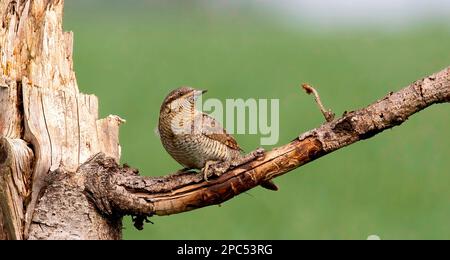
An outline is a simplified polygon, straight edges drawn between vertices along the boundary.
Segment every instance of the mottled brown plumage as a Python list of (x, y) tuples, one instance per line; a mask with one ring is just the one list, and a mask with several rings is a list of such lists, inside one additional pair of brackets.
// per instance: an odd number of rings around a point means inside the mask
[[(191, 169), (202, 169), (206, 180), (209, 166), (221, 162), (229, 162), (228, 167), (257, 158), (252, 154), (243, 158), (241, 154), (242, 150), (234, 138), (229, 134), (225, 130), (217, 120), (207, 114), (203, 113), (195, 108), (195, 102), (205, 91), (197, 90), (190, 87), (182, 87), (172, 91), (166, 96), (160, 109), (160, 115), (158, 129), (161, 141), (164, 147), (167, 151), (175, 160), (186, 168)], [(277, 186), (271, 181), (266, 181), (260, 185), (266, 189), (277, 190)], [(222, 167), (221, 170), (226, 172), (226, 167)]]
[(201, 115), (202, 122), (201, 127), (202, 125), (202, 134), (211, 139), (219, 142), (234, 150), (242, 151), (238, 144), (234, 138), (234, 137), (227, 133), (225, 129), (213, 118), (209, 115), (203, 113), (196, 116), (200, 117)]
[(178, 162), (186, 168), (201, 169), (205, 166), (208, 161), (219, 162), (234, 160), (241, 156), (241, 149), (234, 138), (226, 132), (219, 122), (210, 116), (195, 109), (195, 100), (204, 92), (188, 87), (181, 87), (169, 93), (165, 99), (161, 107), (158, 128), (161, 140), (164, 147), (171, 156)]

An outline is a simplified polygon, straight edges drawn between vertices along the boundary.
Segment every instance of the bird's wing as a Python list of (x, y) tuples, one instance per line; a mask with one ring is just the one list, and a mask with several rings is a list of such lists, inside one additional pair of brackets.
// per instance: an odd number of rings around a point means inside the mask
[(201, 133), (205, 136), (211, 139), (219, 142), (226, 145), (232, 149), (242, 151), (238, 144), (232, 135), (228, 134), (226, 131), (217, 120), (207, 114), (201, 113), (196, 116), (196, 119), (199, 119), (201, 116)]

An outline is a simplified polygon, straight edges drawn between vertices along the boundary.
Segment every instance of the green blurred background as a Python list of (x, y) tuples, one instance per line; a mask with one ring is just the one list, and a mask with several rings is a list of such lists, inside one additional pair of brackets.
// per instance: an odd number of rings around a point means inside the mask
[[(94, 93), (99, 97), (101, 116), (116, 113), (128, 121), (121, 128), (122, 161), (139, 168), (143, 175), (158, 176), (181, 168), (164, 150), (153, 130), (157, 124), (160, 103), (169, 91), (183, 84), (208, 89), (207, 98), (276, 98), (280, 100), (280, 145), (288, 142), (300, 133), (320, 125), (323, 120), (313, 100), (299, 89), (299, 83), (307, 82), (318, 88), (326, 105), (338, 114), (365, 106), (382, 97), (388, 92), (397, 90), (413, 81), (450, 65), (450, 21), (437, 15), (412, 21), (400, 16), (398, 22), (383, 18), (383, 7), (375, 10), (377, 18), (357, 17), (353, 20), (340, 23), (338, 18), (311, 15), (304, 19), (268, 1), (227, 4), (222, 1), (145, 1), (66, 0), (64, 26), (75, 33), (74, 59), (79, 87), (84, 93)], [(172, 216), (151, 218), (155, 225), (147, 224), (142, 232), (134, 229), (128, 216), (125, 220), (124, 239), (365, 239), (370, 235), (377, 235), (383, 239), (450, 239), (450, 159), (450, 106), (445, 104), (434, 106), (414, 116), (403, 125), (329, 155), (277, 179), (281, 191), (271, 192), (258, 187), (226, 203)], [(259, 135), (236, 135), (238, 141), (247, 152), (259, 146)]]

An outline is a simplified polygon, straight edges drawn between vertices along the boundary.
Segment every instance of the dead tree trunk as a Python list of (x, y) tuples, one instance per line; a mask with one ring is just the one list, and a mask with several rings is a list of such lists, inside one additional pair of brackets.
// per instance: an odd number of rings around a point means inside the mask
[(134, 215), (135, 225), (140, 229), (146, 217), (154, 215), (169, 215), (224, 202), (245, 191), (329, 153), (358, 141), (369, 138), (385, 130), (401, 124), (410, 116), (436, 103), (450, 102), (450, 67), (418, 81), (395, 93), (391, 93), (375, 103), (357, 111), (347, 113), (338, 119), (328, 118), (329, 122), (296, 138), (292, 142), (268, 152), (258, 159), (226, 172), (221, 176), (205, 183), (201, 175), (184, 173), (155, 178), (139, 176), (137, 170), (119, 166), (120, 152), (118, 137), (118, 127), (123, 120), (116, 116), (98, 119), (98, 102), (96, 96), (79, 93), (72, 65), (72, 34), (62, 32), (63, 0), (5, 0), (0, 2), (0, 198), (0, 239), (120, 239), (123, 215)]
[(79, 93), (78, 87), (72, 65), (72, 33), (62, 31), (63, 1), (45, 0), (8, 0), (0, 2), (0, 53), (1, 57), (0, 84), (0, 211), (0, 238), (19, 239), (71, 238), (112, 239), (121, 237), (120, 218), (112, 221), (100, 216), (82, 193), (83, 189), (81, 180), (75, 176), (67, 179), (63, 186), (52, 188), (43, 193), (51, 177), (63, 177), (62, 172), (75, 172), (79, 165), (98, 152), (104, 152), (119, 162), (120, 148), (118, 141), (118, 127), (121, 122), (119, 117), (113, 116), (103, 119), (98, 119), (98, 102), (96, 96)]

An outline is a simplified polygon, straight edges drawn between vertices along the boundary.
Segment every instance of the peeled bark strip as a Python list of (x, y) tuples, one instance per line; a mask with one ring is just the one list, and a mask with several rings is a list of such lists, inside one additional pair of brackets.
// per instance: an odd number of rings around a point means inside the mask
[[(116, 116), (111, 116), (105, 119), (98, 119), (98, 99), (93, 95), (86, 95), (79, 92), (72, 64), (72, 52), (73, 38), (72, 33), (62, 31), (63, 0), (6, 0), (0, 3), (0, 138), (9, 152), (2, 150), (1, 158), (6, 156), (8, 164), (1, 164), (0, 189), (0, 203), (2, 215), (2, 229), (7, 231), (7, 238), (14, 239), (28, 238), (28, 233), (33, 234), (32, 238), (56, 238), (49, 233), (37, 235), (45, 224), (35, 213), (50, 209), (44, 202), (49, 201), (53, 193), (44, 190), (48, 173), (55, 170), (75, 172), (80, 165), (93, 155), (102, 152), (113, 158), (118, 162), (120, 158), (120, 148), (118, 138), (118, 127), (123, 120)], [(95, 238), (92, 232), (74, 231), (66, 238)], [(60, 208), (56, 215), (60, 216), (61, 226), (67, 228), (61, 214), (64, 208)], [(117, 232), (108, 236), (117, 238), (121, 234)], [(27, 167), (17, 167), (17, 165), (32, 165), (32, 170)], [(88, 223), (85, 230), (92, 229)], [(73, 190), (71, 186), (67, 185), (68, 191)], [(74, 214), (68, 209), (67, 214)], [(106, 238), (99, 233), (99, 238)], [(53, 210), (58, 208), (53, 204)], [(88, 210), (79, 213), (85, 214)], [(58, 238), (63, 238), (62, 233)]]
[(10, 239), (21, 239), (22, 237), (23, 224), (25, 219), (24, 212), (24, 199), (28, 197), (30, 191), (31, 163), (33, 160), (33, 153), (32, 151), (23, 140), (17, 139), (2, 138), (0, 140), (0, 206), (4, 221), (3, 222), (4, 228)]

